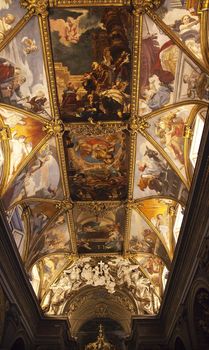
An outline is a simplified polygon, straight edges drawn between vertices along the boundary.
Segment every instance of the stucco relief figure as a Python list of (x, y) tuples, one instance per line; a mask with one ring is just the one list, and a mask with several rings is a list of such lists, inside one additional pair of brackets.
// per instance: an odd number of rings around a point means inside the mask
[(138, 265), (131, 264), (129, 260), (118, 259), (107, 264), (102, 261), (99, 262), (93, 267), (90, 261), (81, 261), (75, 264), (68, 269), (64, 271), (60, 278), (51, 286), (50, 290), (42, 304), (43, 310), (48, 313), (57, 315), (61, 313), (66, 302), (71, 292), (88, 285), (95, 287), (99, 286), (104, 288), (111, 294), (116, 293), (116, 286), (124, 287), (128, 287), (139, 305), (142, 314), (144, 313), (149, 314), (153, 314), (157, 313), (160, 303), (160, 298), (158, 294), (158, 290), (153, 286), (151, 282), (141, 271)]

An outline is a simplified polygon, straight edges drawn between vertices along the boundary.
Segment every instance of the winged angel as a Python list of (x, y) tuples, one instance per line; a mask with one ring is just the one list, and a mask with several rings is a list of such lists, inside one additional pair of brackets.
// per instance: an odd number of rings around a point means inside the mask
[(52, 32), (56, 31), (57, 32), (59, 33), (59, 42), (66, 46), (70, 46), (71, 44), (75, 44), (79, 41), (81, 34), (85, 32), (86, 28), (82, 27), (81, 24), (81, 20), (83, 21), (87, 16), (88, 12), (89, 11), (84, 9), (80, 10), (75, 10), (75, 9), (72, 11), (77, 12), (80, 14), (76, 19), (70, 16), (67, 17), (66, 21), (63, 19), (52, 19), (50, 20), (50, 24)]

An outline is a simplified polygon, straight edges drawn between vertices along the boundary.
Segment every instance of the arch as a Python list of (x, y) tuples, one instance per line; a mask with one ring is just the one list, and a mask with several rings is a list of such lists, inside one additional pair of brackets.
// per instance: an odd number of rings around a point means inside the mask
[(186, 348), (183, 342), (180, 337), (177, 337), (175, 341), (175, 348), (173, 349), (178, 350), (186, 350)]
[(209, 295), (209, 283), (207, 279), (201, 276), (195, 280), (190, 290), (190, 294), (188, 300), (188, 319), (190, 331), (194, 348), (198, 348), (199, 346), (199, 342), (198, 335), (196, 331), (195, 313), (196, 313), (195, 309), (195, 305), (197, 298), (198, 295), (201, 290), (205, 290)]
[(26, 350), (25, 343), (23, 339), (21, 338), (17, 338), (19, 339), (16, 339), (12, 346), (10, 350)]
[(205, 288), (199, 288), (195, 296), (193, 310), (193, 315), (194, 329), (199, 346), (202, 350), (206, 350), (208, 349), (209, 339), (209, 321), (208, 317), (209, 309), (209, 290)]
[(124, 341), (126, 337), (126, 333), (125, 333), (123, 328), (119, 322), (108, 317), (96, 317), (98, 318), (94, 318), (90, 319), (82, 324), (77, 335), (78, 339), (78, 342), (82, 349), (85, 345), (86, 345), (97, 340), (97, 338), (99, 331), (99, 326), (102, 325), (104, 330), (104, 334), (105, 340), (106, 341), (114, 346), (114, 349), (121, 349), (121, 350), (125, 349), (124, 345)]

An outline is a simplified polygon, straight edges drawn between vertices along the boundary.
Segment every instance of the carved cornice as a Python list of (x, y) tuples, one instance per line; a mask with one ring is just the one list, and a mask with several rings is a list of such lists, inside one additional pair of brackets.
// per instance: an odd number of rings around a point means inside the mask
[(99, 121), (96, 122), (91, 118), (88, 119), (89, 122), (85, 124), (79, 124), (75, 125), (70, 124), (66, 124), (65, 129), (72, 133), (80, 134), (86, 136), (98, 136), (102, 135), (103, 136), (107, 135), (111, 135), (122, 131), (128, 128), (128, 125), (125, 123), (106, 123)]
[(82, 203), (77, 203), (77, 207), (83, 211), (86, 212), (90, 213), (95, 216), (99, 217), (103, 217), (104, 216), (109, 212), (121, 206), (122, 203), (116, 202), (118, 203), (106, 202), (108, 203), (102, 202), (98, 202), (94, 201), (96, 202)]
[(48, 0), (20, 0), (20, 6), (27, 9), (28, 11), (33, 13), (37, 15), (41, 15), (42, 17), (46, 17), (48, 14), (47, 7), (48, 9)]

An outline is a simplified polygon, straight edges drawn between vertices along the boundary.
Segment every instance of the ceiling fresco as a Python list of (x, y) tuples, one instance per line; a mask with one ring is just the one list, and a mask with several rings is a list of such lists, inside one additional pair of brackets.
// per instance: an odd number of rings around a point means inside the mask
[[(1, 0), (0, 7), (0, 194), (4, 214), (43, 313), (50, 317), (66, 316), (73, 322), (79, 309), (91, 304), (94, 296), (99, 305), (104, 302), (120, 313), (123, 307), (129, 315), (154, 316), (159, 312), (170, 271), (189, 195), (209, 101), (208, 11), (207, 2), (187, 1), (89, 0), (41, 0), (36, 3), (31, 0)], [(103, 307), (98, 307), (95, 318), (102, 316)]]

